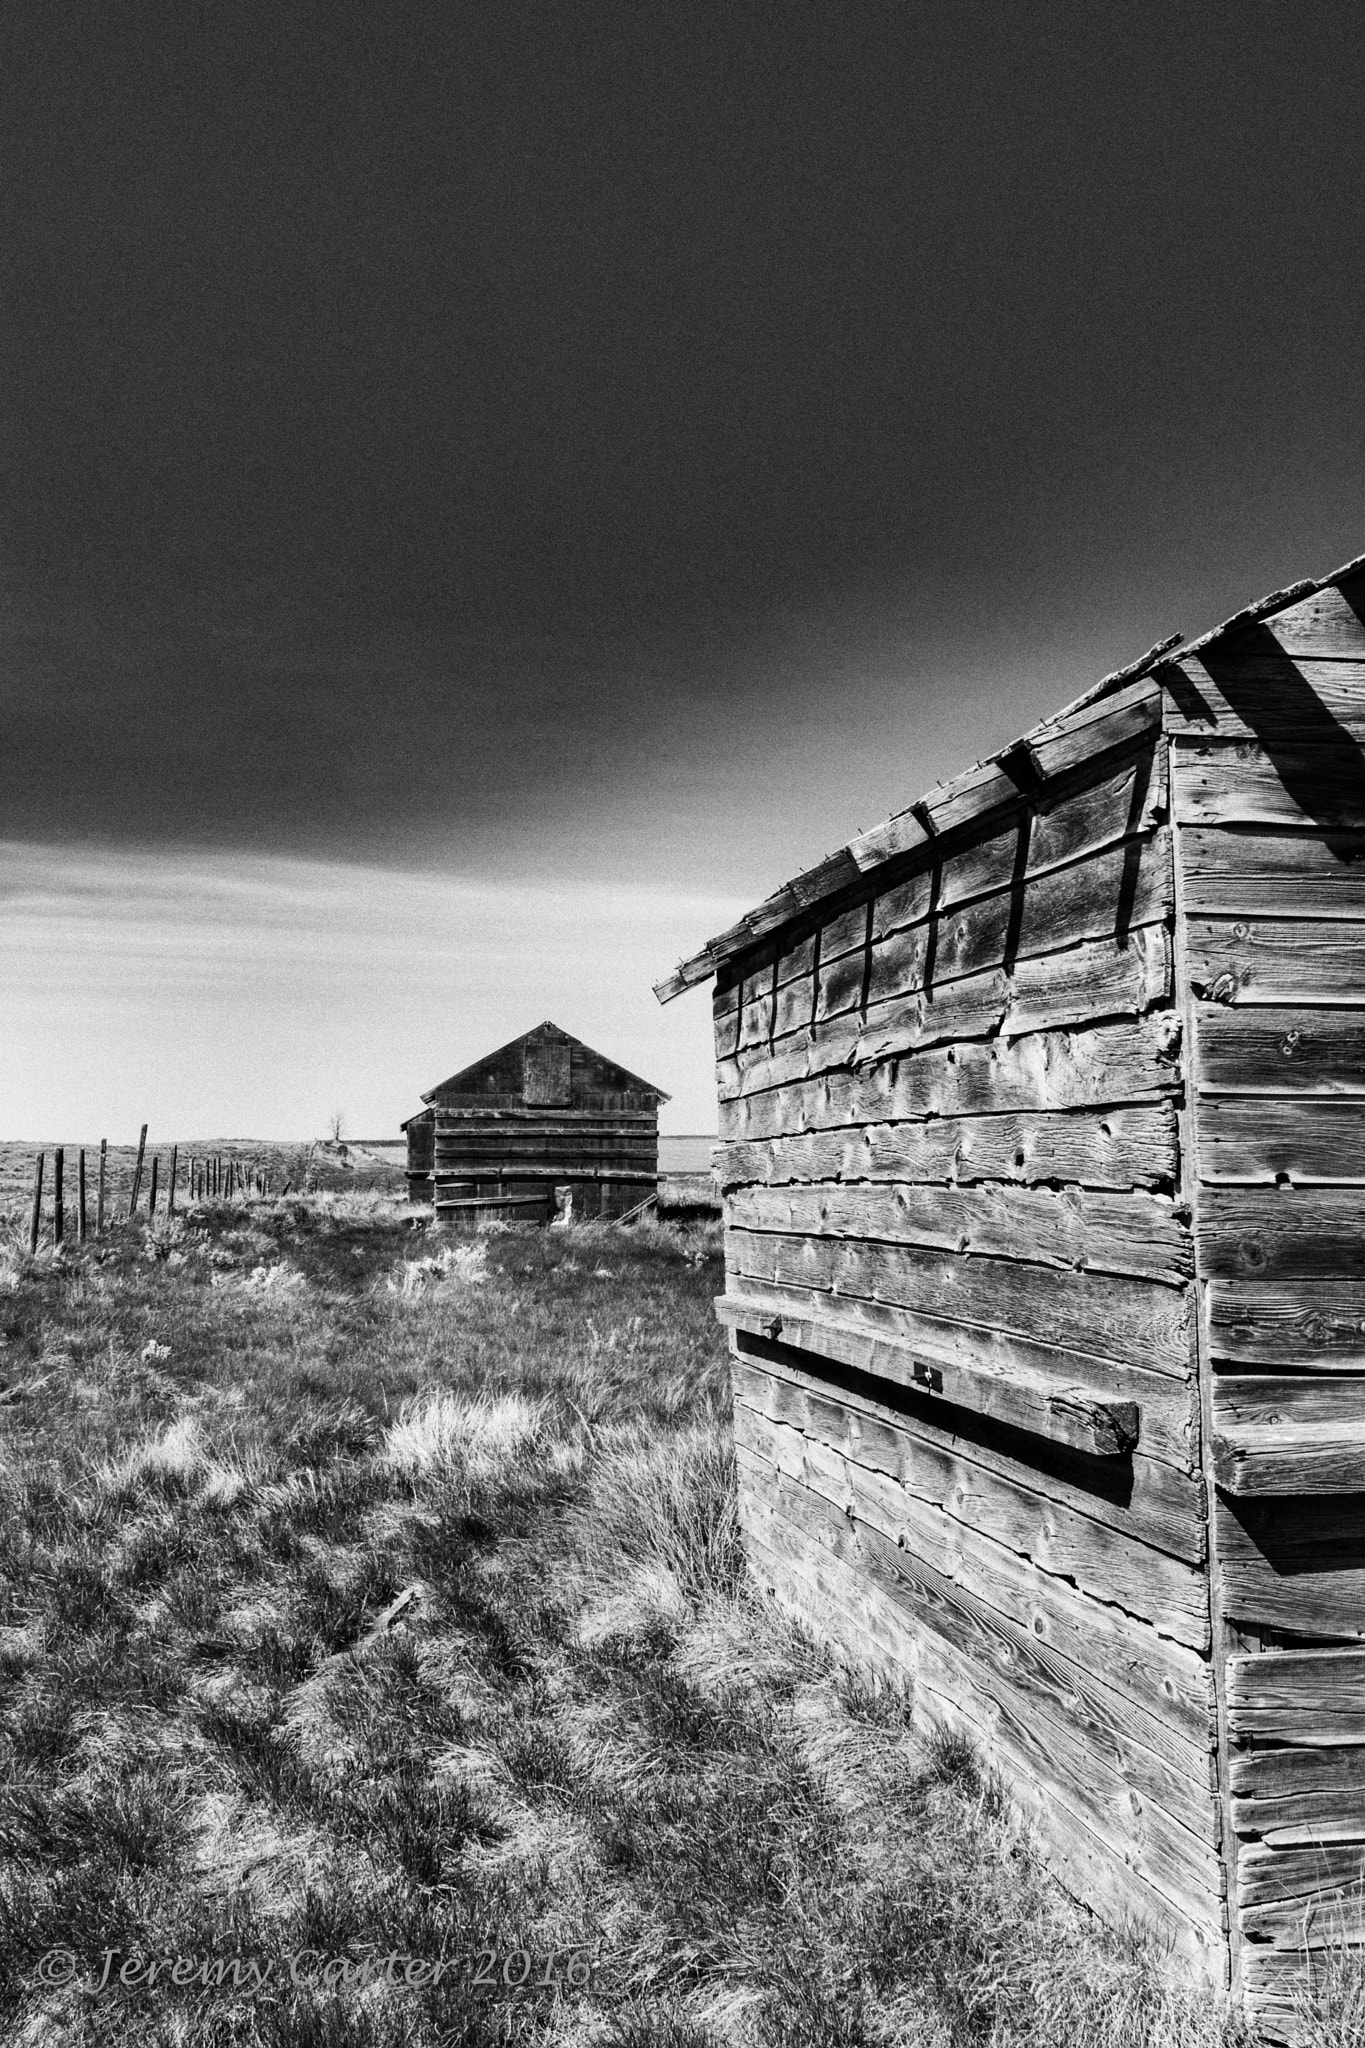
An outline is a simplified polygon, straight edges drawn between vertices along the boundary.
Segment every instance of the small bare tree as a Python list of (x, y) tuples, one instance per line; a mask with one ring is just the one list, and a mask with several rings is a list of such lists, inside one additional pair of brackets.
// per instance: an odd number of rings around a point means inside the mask
[(339, 1145), (343, 1142), (345, 1136), (346, 1124), (345, 1112), (340, 1109), (336, 1109), (331, 1113), (328, 1123), (328, 1133), (330, 1141), (334, 1144)]

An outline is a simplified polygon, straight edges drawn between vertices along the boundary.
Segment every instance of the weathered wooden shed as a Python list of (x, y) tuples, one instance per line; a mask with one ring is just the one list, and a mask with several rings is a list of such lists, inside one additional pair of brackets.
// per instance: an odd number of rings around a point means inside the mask
[(657, 1113), (668, 1096), (548, 1021), (445, 1080), (421, 1098), (428, 1107), (402, 1126), (408, 1141), (408, 1182), (411, 1199), (434, 1202), (438, 1222), (466, 1225), (501, 1217), (544, 1222), (554, 1213), (556, 1188), (570, 1188), (574, 1218), (618, 1217), (639, 1204), (656, 1187), (658, 1150)]
[(967, 1732), (1008, 1780), (1065, 1881), (1109, 1917), (1148, 1923), (1195, 1976), (1233, 1984), (1269, 2032), (1281, 2031), (1304, 1960), (1333, 1940), (1365, 1941), (1365, 558), (1329, 577), (1275, 594), (1194, 643), (1169, 642), (782, 889), (658, 986), (661, 1001), (713, 976), (730, 1341), (743, 1520), (754, 1571), (851, 1658), (910, 1683), (916, 1716)]

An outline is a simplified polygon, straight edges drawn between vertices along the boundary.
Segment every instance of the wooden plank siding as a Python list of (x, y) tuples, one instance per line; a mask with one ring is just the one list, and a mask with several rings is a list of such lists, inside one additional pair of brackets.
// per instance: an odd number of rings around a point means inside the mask
[(1192, 1198), (1202, 1336), (1209, 1357), (1210, 1463), (1216, 1486), (1210, 1535), (1214, 1604), (1226, 1641), (1226, 1788), (1239, 1976), (1252, 2015), (1285, 2029), (1293, 1963), (1320, 1953), (1336, 1934), (1365, 1939), (1357, 1901), (1365, 1866), (1365, 1223), (1365, 630), (1354, 606), (1322, 592), (1179, 663), (1186, 686), (1169, 693), (1170, 784), (1180, 922), (1176, 955), (1187, 963), (1194, 1143)]
[[(806, 930), (783, 934), (722, 978), (714, 1000), (732, 1371), (746, 1538), (756, 1573), (852, 1656), (910, 1679), (924, 1718), (962, 1724), (1018, 1784), (1059, 1864), (1218, 1973), (1223, 1916), (1206, 1575), (1207, 1528), (1189, 1311), (1195, 1240), (1181, 1193), (1179, 1024), (1172, 1000), (1174, 890), (1165, 749), (1154, 734), (1152, 692), (1140, 688), (1118, 711), (1126, 753), (1069, 751), (1067, 788), (1054, 802), (1021, 803), (945, 849), (921, 845), (908, 866)], [(1115, 713), (1098, 706), (1079, 730), (1114, 735)]]
[(1163, 647), (784, 887), (659, 985), (662, 999), (712, 974), (726, 1280), (716, 1310), (728, 1328), (741, 1521), (754, 1578), (846, 1657), (907, 1687), (916, 1725), (958, 1728), (997, 1766), (1063, 1879), (1110, 1918), (1149, 1924), (1196, 1975), (1235, 1986), (1256, 2021), (1287, 2030), (1296, 1971), (1338, 1932), (1365, 1946), (1365, 647), (1365, 559), (1330, 579), (1276, 594), (1193, 644)]

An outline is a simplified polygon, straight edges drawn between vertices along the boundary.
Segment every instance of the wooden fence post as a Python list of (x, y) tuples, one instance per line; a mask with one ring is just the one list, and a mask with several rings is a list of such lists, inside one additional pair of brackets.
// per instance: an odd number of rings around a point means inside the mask
[(135, 1213), (140, 1192), (143, 1170), (147, 1129), (145, 1122), (141, 1128), (128, 1211), (130, 1220)]
[(87, 1224), (87, 1192), (86, 1153), (83, 1147), (78, 1150), (78, 1239), (82, 1244), (86, 1242), (88, 1233)]
[(105, 1218), (107, 1151), (107, 1140), (102, 1138), (100, 1144), (99, 1166), (97, 1192), (96, 1225), (96, 1235), (102, 1235)]
[(40, 1229), (42, 1188), (45, 1155), (40, 1152), (35, 1160), (29, 1239), (30, 1254), (35, 1254), (37, 1249)]
[(148, 1221), (154, 1220), (157, 1202), (159, 1155), (154, 1154), (151, 1163), (148, 1204)]
[(178, 1165), (178, 1145), (173, 1144), (171, 1158), (167, 1205), (167, 1213), (168, 1217), (174, 1214)]
[(64, 1236), (64, 1147), (58, 1146), (54, 1152), (53, 1203), (54, 1233), (54, 1246), (61, 1246)]

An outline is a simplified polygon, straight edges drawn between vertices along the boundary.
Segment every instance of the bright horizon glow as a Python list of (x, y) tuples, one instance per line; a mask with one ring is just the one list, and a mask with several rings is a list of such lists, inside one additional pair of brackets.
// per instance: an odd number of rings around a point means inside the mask
[(0, 1029), (6, 1049), (0, 1137), (40, 1142), (130, 1141), (145, 1120), (154, 1139), (220, 1136), (285, 1140), (320, 1136), (337, 1108), (354, 1136), (395, 1135), (425, 1089), (547, 1018), (670, 1093), (659, 1122), (665, 1134), (714, 1132), (715, 1099), (708, 1002), (703, 991), (661, 1009), (651, 983), (745, 908), (744, 900), (652, 885), (510, 881), (272, 855), (107, 851), (0, 841)]

